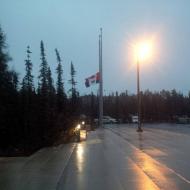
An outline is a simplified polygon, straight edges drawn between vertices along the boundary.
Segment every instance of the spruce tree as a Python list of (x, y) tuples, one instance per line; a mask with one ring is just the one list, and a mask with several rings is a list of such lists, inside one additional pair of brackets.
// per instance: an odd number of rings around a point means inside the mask
[(6, 73), (8, 68), (7, 63), (10, 59), (10, 57), (8, 53), (6, 51), (6, 47), (7, 47), (5, 42), (6, 38), (1, 28), (1, 25), (0, 28), (0, 78), (1, 82), (0, 80), (0, 85), (4, 84), (2, 82), (4, 76), (5, 78)]
[(18, 74), (16, 71), (12, 70), (10, 71), (9, 72), (11, 80), (11, 82), (13, 86), (14, 91), (17, 92), (19, 83), (19, 79)]
[(25, 69), (26, 73), (23, 79), (22, 84), (21, 93), (22, 111), (21, 109), (22, 114), (23, 128), (23, 133), (24, 137), (22, 138), (25, 144), (26, 148), (30, 145), (31, 145), (32, 138), (35, 134), (33, 129), (35, 125), (35, 119), (34, 114), (35, 110), (34, 106), (35, 104), (34, 100), (35, 96), (33, 80), (32, 70), (32, 66), (33, 66), (30, 58), (30, 54), (32, 53), (30, 50), (30, 46), (27, 46), (27, 52), (26, 50), (27, 56), (27, 57), (25, 61)]
[(76, 116), (78, 114), (79, 102), (79, 94), (76, 89), (76, 86), (77, 82), (75, 81), (76, 71), (75, 71), (73, 63), (71, 61), (71, 72), (70, 70), (71, 80), (70, 78), (69, 82), (71, 85), (71, 89), (68, 91), (71, 93), (70, 98), (71, 110), (72, 114)]
[(47, 74), (47, 87), (48, 93), (49, 95), (53, 95), (55, 93), (55, 89), (53, 84), (53, 80), (50, 67), (48, 67)]
[(46, 95), (47, 95), (47, 90), (48, 92), (47, 86), (48, 86), (47, 82), (48, 82), (47, 80), (48, 66), (47, 62), (46, 57), (44, 46), (44, 44), (42, 40), (40, 45), (41, 53), (41, 59), (40, 70), (39, 81), (40, 79), (39, 84), (40, 86), (39, 87), (41, 94)]
[(0, 26), (0, 132), (0, 146), (9, 146), (9, 144), (14, 143), (16, 138), (14, 134), (16, 129), (17, 129), (17, 114), (18, 112), (16, 111), (17, 107), (17, 93), (18, 77), (17, 73), (13, 71), (9, 71), (8, 65), (8, 61), (12, 60), (11, 59), (7, 51), (6, 38), (4, 33)]
[(38, 101), (39, 105), (38, 116), (39, 124), (38, 122), (39, 128), (39, 134), (41, 139), (40, 140), (42, 144), (46, 144), (47, 143), (48, 123), (49, 112), (48, 91), (48, 66), (46, 58), (45, 50), (43, 41), (42, 40), (40, 44), (41, 56), (40, 72), (39, 79), (39, 83), (38, 90), (39, 94), (38, 95), (39, 99)]
[[(7, 66), (8, 61), (12, 60), (11, 59), (7, 51), (6, 39), (5, 35), (2, 30), (0, 25), (0, 95), (2, 95), (6, 92), (5, 91), (13, 87), (12, 84), (12, 76), (8, 69), (8, 64)], [(1, 99), (2, 101), (2, 98)]]
[(56, 48), (55, 50), (57, 61), (58, 64), (56, 69), (57, 75), (56, 89), (57, 95), (57, 107), (59, 112), (63, 111), (63, 107), (65, 103), (66, 95), (64, 91), (63, 73), (63, 71), (61, 61), (62, 61), (58, 51)]
[(55, 127), (54, 129), (55, 123), (54, 124), (55, 120), (55, 114), (56, 116), (55, 111), (55, 90), (53, 82), (53, 80), (50, 67), (48, 67), (47, 74), (47, 83), (48, 93), (48, 97), (47, 101), (48, 105), (47, 110), (48, 108), (48, 116), (47, 121), (48, 119), (47, 123), (48, 122), (46, 129), (47, 130), (46, 132), (46, 136), (48, 143), (51, 143), (53, 139), (52, 138), (53, 133), (55, 132)]
[(33, 67), (32, 63), (30, 59), (30, 55), (32, 52), (30, 50), (30, 46), (27, 46), (27, 59), (25, 61), (25, 67), (26, 73), (23, 79), (22, 89), (27, 91), (28, 93), (29, 91), (32, 92), (34, 88), (33, 79), (34, 78), (32, 74), (32, 67)]
[(71, 89), (69, 90), (71, 94), (71, 99), (75, 99), (77, 96), (76, 86), (77, 82), (75, 81), (76, 71), (75, 71), (73, 63), (71, 61), (71, 68), (70, 66), (71, 71), (70, 69), (71, 80), (70, 78), (69, 82), (71, 85)]

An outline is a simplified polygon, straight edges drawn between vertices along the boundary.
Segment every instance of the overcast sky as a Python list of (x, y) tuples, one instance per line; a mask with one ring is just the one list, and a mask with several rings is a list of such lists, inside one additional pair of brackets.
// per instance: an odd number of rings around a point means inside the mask
[(117, 90), (119, 92), (127, 90), (131, 93), (136, 93), (136, 70), (133, 57), (133, 45), (138, 40), (146, 38), (154, 39), (154, 55), (152, 59), (141, 65), (141, 89), (159, 90), (164, 89), (170, 90), (174, 88), (186, 94), (190, 89), (190, 13), (189, 9), (190, 5), (190, 0), (102, 0), (9, 0), (0, 0), (0, 23), (2, 28), (6, 34), (9, 47), (9, 52), (13, 59), (10, 64), (20, 75), (21, 79), (24, 74), (24, 60), (26, 57), (26, 49), (27, 45), (31, 45), (32, 57), (32, 61), (34, 65), (34, 76), (38, 76), (40, 60), (40, 40), (44, 41), (48, 62), (55, 78), (56, 59), (54, 49), (58, 48), (62, 57), (64, 70), (64, 75), (66, 90), (70, 87), (68, 84), (70, 68), (70, 62), (73, 61), (77, 74), (76, 78), (78, 83), (77, 87), (81, 94), (93, 92), (97, 92), (97, 85), (90, 88), (85, 88), (84, 79), (98, 71), (98, 42), (99, 28), (103, 27), (103, 54), (104, 90), (106, 94)]

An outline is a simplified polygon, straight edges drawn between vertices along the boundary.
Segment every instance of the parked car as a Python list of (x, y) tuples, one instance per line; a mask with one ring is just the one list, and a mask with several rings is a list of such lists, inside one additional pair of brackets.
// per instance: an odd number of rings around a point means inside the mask
[(138, 119), (139, 121), (138, 116), (134, 115), (132, 117), (131, 115), (132, 123), (138, 123)]
[(103, 116), (103, 123), (106, 124), (112, 124), (117, 123), (117, 120), (116, 119), (109, 116)]
[[(112, 124), (117, 123), (117, 120), (116, 119), (109, 116), (103, 116), (103, 124)], [(94, 121), (95, 124), (98, 124), (99, 119), (95, 118)]]

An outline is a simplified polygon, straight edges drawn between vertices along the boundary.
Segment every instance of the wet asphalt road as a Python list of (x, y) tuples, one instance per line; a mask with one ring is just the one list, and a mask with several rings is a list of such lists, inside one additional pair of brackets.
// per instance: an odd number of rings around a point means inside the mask
[(30, 157), (14, 158), (0, 158), (0, 190), (61, 190), (151, 190), (190, 190), (190, 128), (177, 125), (172, 125), (165, 124), (161, 125), (144, 125), (144, 133), (137, 133), (134, 125), (109, 125), (104, 129), (99, 129), (88, 134), (87, 141), (75, 144), (61, 145), (61, 146), (43, 149)]
[(82, 190), (86, 189), (95, 190), (105, 189), (114, 190), (155, 190), (159, 189), (170, 190), (190, 190), (190, 155), (189, 151), (190, 147), (190, 130), (187, 129), (186, 133), (181, 133), (177, 130), (170, 131), (161, 129), (151, 128), (151, 126), (146, 127), (143, 133), (137, 133), (134, 125), (128, 125), (128, 128), (124, 125), (119, 126), (109, 126), (105, 129), (94, 132), (89, 135), (88, 140), (89, 141), (78, 144), (77, 145), (65, 170), (57, 186), (57, 190)]

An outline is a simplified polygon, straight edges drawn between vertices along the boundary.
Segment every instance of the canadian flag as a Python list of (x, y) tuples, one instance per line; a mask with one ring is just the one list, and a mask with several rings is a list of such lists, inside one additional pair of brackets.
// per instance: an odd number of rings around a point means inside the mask
[(85, 79), (85, 86), (88, 87), (89, 87), (94, 84), (99, 83), (100, 79), (100, 75), (98, 71), (97, 73)]

